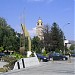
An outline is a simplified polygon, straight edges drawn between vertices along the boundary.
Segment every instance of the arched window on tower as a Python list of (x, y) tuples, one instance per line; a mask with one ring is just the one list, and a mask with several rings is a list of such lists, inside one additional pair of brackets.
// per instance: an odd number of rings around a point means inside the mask
[(39, 25), (39, 23), (36, 24)]
[(41, 24), (42, 26), (42, 23)]

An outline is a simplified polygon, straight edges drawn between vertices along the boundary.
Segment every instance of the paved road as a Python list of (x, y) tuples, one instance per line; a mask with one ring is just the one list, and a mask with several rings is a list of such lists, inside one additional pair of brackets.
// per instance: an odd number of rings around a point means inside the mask
[(0, 68), (1, 68), (5, 65), (9, 63), (1, 61), (0, 62)]
[(33, 67), (25, 69), (18, 70), (5, 73), (0, 74), (1, 75), (75, 75), (75, 71), (74, 73), (75, 67), (75, 58), (71, 58), (71, 63), (68, 61), (57, 61), (51, 62), (53, 61), (45, 62), (41, 62), (39, 66), (35, 67)]

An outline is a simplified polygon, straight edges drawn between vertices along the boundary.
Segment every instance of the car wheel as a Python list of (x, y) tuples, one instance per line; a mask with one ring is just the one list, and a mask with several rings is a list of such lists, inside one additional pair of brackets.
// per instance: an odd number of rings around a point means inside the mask
[(51, 60), (49, 57), (49, 62)]
[(44, 60), (40, 59), (41, 62), (44, 62), (42, 61)]
[(68, 58), (65, 58), (65, 60), (68, 60)]
[(64, 57), (63, 60), (66, 60)]

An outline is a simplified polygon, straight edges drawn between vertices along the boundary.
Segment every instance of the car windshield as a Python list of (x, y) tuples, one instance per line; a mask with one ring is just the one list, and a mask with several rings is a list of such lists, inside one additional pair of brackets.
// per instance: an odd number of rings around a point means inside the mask
[(0, 53), (0, 56), (5, 56), (5, 54), (4, 53)]
[(62, 54), (57, 53), (53, 53), (53, 56), (60, 56)]

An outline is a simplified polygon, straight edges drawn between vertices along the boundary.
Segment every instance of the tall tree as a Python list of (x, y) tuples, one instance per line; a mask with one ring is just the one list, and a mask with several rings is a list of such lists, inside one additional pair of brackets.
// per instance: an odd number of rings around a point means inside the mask
[(7, 26), (7, 23), (5, 19), (1, 17), (0, 18), (0, 26), (5, 26), (3, 27)]
[(48, 24), (44, 26), (43, 35), (44, 33), (44, 42), (43, 43), (45, 44), (43, 44), (46, 50), (46, 52), (49, 52), (50, 50), (50, 26)]
[(75, 44), (71, 44), (70, 49), (70, 50), (74, 50), (75, 48)]
[[(20, 38), (17, 34), (14, 29), (9, 26), (4, 18), (0, 18), (0, 48), (1, 46), (5, 49), (3, 50), (18, 50), (20, 43)], [(16, 37), (16, 35), (17, 35), (17, 36)]]
[(51, 46), (52, 50), (64, 50), (64, 36), (62, 31), (56, 23), (53, 23), (52, 27), (51, 28), (51, 36), (50, 34), (51, 38), (51, 44), (52, 48)]
[(35, 51), (37, 53), (41, 53), (42, 49), (41, 43), (40, 39), (36, 36), (34, 36), (34, 38), (32, 40), (32, 51)]
[(57, 50), (55, 51), (60, 50), (64, 50), (64, 35), (62, 31), (56, 23), (53, 23), (51, 27), (51, 29), (49, 25), (46, 25), (44, 28), (44, 32), (43, 30), (44, 34), (44, 45), (47, 52), (52, 51), (54, 51)]

